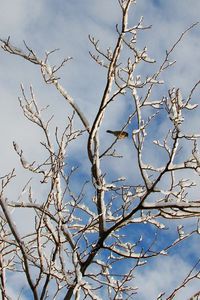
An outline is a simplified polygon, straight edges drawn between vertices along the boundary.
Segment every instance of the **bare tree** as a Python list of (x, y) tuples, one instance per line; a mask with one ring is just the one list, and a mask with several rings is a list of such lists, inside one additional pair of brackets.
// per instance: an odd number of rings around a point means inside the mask
[[(154, 99), (153, 92), (164, 83), (161, 77), (163, 73), (175, 63), (171, 59), (171, 55), (186, 33), (198, 24), (196, 23), (186, 29), (166, 53), (162, 63), (150, 76), (146, 77), (137, 75), (138, 66), (145, 64), (147, 69), (150, 64), (155, 64), (155, 60), (149, 57), (146, 48), (138, 49), (137, 36), (141, 30), (148, 30), (151, 26), (145, 26), (142, 17), (136, 25), (128, 25), (128, 15), (130, 7), (135, 5), (136, 1), (126, 0), (118, 0), (122, 15), (121, 24), (116, 26), (117, 37), (115, 47), (102, 50), (99, 41), (89, 35), (89, 39), (94, 49), (90, 54), (97, 64), (106, 69), (107, 79), (95, 120), (89, 125), (88, 115), (83, 113), (73, 98), (60, 83), (59, 71), (71, 58), (64, 59), (59, 66), (52, 66), (50, 62), (51, 56), (55, 51), (46, 52), (44, 58), (38, 57), (34, 50), (24, 43), (24, 50), (15, 47), (9, 39), (1, 40), (1, 46), (4, 51), (18, 56), (39, 67), (44, 82), (55, 87), (74, 111), (68, 118), (68, 123), (62, 134), (57, 127), (54, 135), (49, 134), (51, 119), (44, 121), (42, 110), (37, 103), (32, 86), (29, 96), (21, 85), (22, 96), (18, 100), (25, 117), (42, 130), (45, 140), (41, 142), (46, 152), (46, 159), (41, 163), (29, 162), (21, 148), (13, 141), (13, 146), (23, 168), (38, 176), (42, 184), (49, 187), (45, 198), (34, 200), (30, 181), (23, 189), (28, 198), (20, 197), (16, 202), (6, 197), (6, 190), (16, 175), (14, 170), (1, 177), (1, 193), (0, 197), (1, 211), (1, 244), (0, 263), (1, 293), (2, 299), (10, 299), (7, 287), (7, 280), (12, 272), (22, 272), (33, 299), (60, 299), (134, 299), (137, 289), (134, 284), (135, 271), (147, 263), (150, 258), (167, 255), (171, 249), (199, 232), (200, 200), (190, 197), (190, 191), (196, 184), (190, 177), (200, 175), (200, 157), (198, 151), (198, 141), (200, 134), (186, 132), (184, 125), (184, 118), (187, 113), (192, 114), (198, 105), (192, 103), (192, 96), (199, 84), (199, 79), (188, 92), (188, 96), (183, 99), (179, 87), (170, 88), (167, 95)], [(77, 181), (75, 174), (79, 169), (66, 167), (68, 159), (66, 153), (70, 144), (79, 139), (81, 135), (88, 135), (87, 151), (91, 169), (91, 182), (86, 181), (74, 190), (72, 182)], [(108, 107), (125, 98), (125, 94), (129, 96), (132, 107), (129, 115), (119, 129), (107, 131), (114, 135), (114, 141), (104, 149), (99, 133)], [(138, 179), (130, 184), (125, 177), (116, 178), (113, 171), (105, 168), (105, 161), (109, 159), (117, 162), (122, 156), (116, 150), (119, 139), (130, 138), (133, 155), (133, 159), (130, 163), (131, 168), (138, 168)], [(34, 230), (28, 235), (22, 236), (12, 218), (11, 210), (25, 208), (31, 210), (35, 218)], [(188, 233), (184, 231), (183, 225), (177, 225), (177, 234), (175, 239), (164, 244), (159, 243), (159, 235), (167, 229), (165, 224), (171, 220), (181, 220), (194, 217), (196, 228)], [(192, 280), (200, 278), (199, 260), (181, 284), (167, 297), (162, 290), (157, 299), (161, 299), (165, 295), (167, 299), (175, 299), (178, 292)], [(168, 127), (165, 136), (155, 141), (151, 125), (161, 121), (168, 120)], [(163, 153), (164, 158), (157, 167), (147, 158), (149, 144), (155, 145), (154, 153)], [(129, 234), (141, 231), (141, 224), (146, 224), (151, 228), (150, 241), (143, 241), (141, 235)], [(82, 128), (76, 129), (76, 115), (82, 121)], [(187, 147), (187, 158), (181, 154), (183, 148)]]

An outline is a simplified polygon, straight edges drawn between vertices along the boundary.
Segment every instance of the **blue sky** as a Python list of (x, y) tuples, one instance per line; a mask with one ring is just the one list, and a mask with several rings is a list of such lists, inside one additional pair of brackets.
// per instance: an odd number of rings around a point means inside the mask
[[(61, 61), (63, 57), (72, 56), (73, 60), (67, 64), (60, 74), (62, 84), (76, 100), (80, 107), (86, 114), (91, 124), (99, 105), (106, 79), (106, 72), (95, 64), (91, 59), (88, 52), (92, 47), (88, 39), (88, 34), (94, 35), (105, 49), (113, 45), (116, 37), (115, 24), (120, 22), (120, 10), (116, 0), (35, 0), (9, 0), (1, 2), (0, 19), (0, 38), (11, 36), (11, 40), (19, 47), (23, 47), (23, 40), (42, 57), (46, 50), (60, 49), (52, 58), (52, 64)], [(15, 199), (28, 179), (30, 175), (22, 170), (12, 146), (12, 141), (16, 140), (24, 150), (29, 160), (42, 159), (45, 155), (39, 143), (42, 138), (40, 131), (24, 119), (17, 100), (20, 95), (20, 83), (23, 83), (27, 92), (30, 84), (32, 84), (39, 103), (43, 106), (50, 104), (50, 109), (45, 118), (54, 113), (53, 126), (58, 125), (62, 129), (65, 125), (64, 121), (71, 109), (52, 87), (44, 84), (40, 75), (39, 68), (20, 59), (0, 51), (0, 97), (1, 101), (0, 120), (1, 149), (0, 168), (0, 177), (15, 167), (18, 175), (7, 191), (8, 196)], [(152, 25), (152, 29), (141, 33), (138, 43), (142, 47), (147, 44), (150, 55), (159, 62), (165, 56), (165, 51), (189, 25), (199, 20), (200, 0), (170, 0), (166, 1), (152, 0), (138, 0), (135, 8), (131, 11), (130, 22), (136, 23), (143, 14), (145, 24)], [(188, 271), (194, 262), (190, 256), (197, 256), (199, 251), (199, 238), (191, 238), (189, 250), (185, 246), (168, 258), (160, 258), (150, 263), (149, 267), (145, 268), (145, 273), (137, 271), (136, 284), (142, 288), (144, 280), (149, 283), (136, 299), (141, 300), (154, 299), (162, 289), (169, 291), (172, 287), (176, 277), (177, 283), (184, 272)], [(158, 92), (160, 96), (173, 86), (180, 87), (184, 97), (188, 94), (194, 83), (199, 79), (200, 43), (199, 35), (200, 27), (198, 26), (184, 38), (171, 57), (177, 60), (176, 65), (162, 76), (166, 83)], [(122, 101), (109, 109), (100, 133), (104, 148), (113, 139), (105, 133), (106, 129), (114, 129), (123, 123), (124, 116), (128, 115), (126, 103)], [(105, 162), (105, 167), (111, 168), (116, 176), (126, 175), (129, 181), (134, 178), (137, 172), (129, 166), (132, 156), (129, 140), (119, 146), (120, 151), (125, 154), (125, 159), (115, 164), (110, 160)], [(79, 143), (74, 143), (71, 148), (72, 162), (77, 162), (82, 170), (82, 174), (89, 172), (90, 166), (87, 159), (86, 152), (81, 149)], [(187, 119), (186, 127), (199, 131), (199, 111)], [(167, 130), (168, 122), (164, 120), (157, 129), (158, 124), (153, 127), (160, 135)], [(183, 292), (189, 297), (193, 291), (197, 291), (199, 283), (193, 283)], [(155, 156), (153, 148), (148, 154), (148, 159), (158, 162), (163, 158), (162, 154)], [(24, 227), (20, 220), (21, 213), (16, 213), (16, 221), (23, 232)], [(33, 181), (36, 195), (44, 192), (37, 188), (37, 181)], [(194, 95), (194, 103), (199, 103), (199, 89)], [(17, 287), (10, 284), (10, 291), (14, 294)], [(141, 72), (148, 75), (149, 70), (141, 68)], [(192, 227), (194, 222), (187, 222), (188, 229)], [(22, 220), (30, 217), (28, 211)], [(185, 299), (181, 293), (176, 299)], [(170, 232), (173, 233), (175, 225), (170, 227)], [(180, 264), (181, 274), (175, 265)], [(83, 146), (86, 140), (84, 136), (81, 141)], [(77, 119), (77, 127), (81, 126)], [(160, 284), (154, 284), (158, 280)], [(81, 154), (81, 164), (79, 159)]]

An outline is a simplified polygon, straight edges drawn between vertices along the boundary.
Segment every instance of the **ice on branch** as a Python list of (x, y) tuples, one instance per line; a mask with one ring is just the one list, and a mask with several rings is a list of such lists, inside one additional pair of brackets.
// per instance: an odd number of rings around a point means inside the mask
[(176, 127), (181, 124), (184, 120), (184, 118), (182, 115), (182, 110), (184, 106), (183, 103), (181, 94), (179, 89), (176, 90), (175, 88), (172, 89), (168, 91), (169, 96), (166, 100), (167, 112), (168, 110), (170, 120), (174, 123), (175, 127)]

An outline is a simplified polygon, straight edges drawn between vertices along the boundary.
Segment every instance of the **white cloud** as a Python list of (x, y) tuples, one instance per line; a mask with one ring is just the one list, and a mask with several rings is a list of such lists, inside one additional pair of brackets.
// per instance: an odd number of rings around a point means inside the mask
[(35, 1), (17, 0), (13, 2), (12, 0), (7, 0), (9, 1), (3, 1), (1, 4), (0, 18), (1, 20), (1, 38), (3, 34), (4, 39), (7, 35), (12, 35), (14, 39), (24, 39), (24, 35), (28, 30), (29, 27), (31, 23), (35, 21), (38, 17), (39, 16), (43, 6), (42, 1)]
[[(136, 300), (150, 300), (157, 299), (159, 294), (165, 292), (164, 299), (165, 299), (182, 283), (186, 275), (191, 271), (191, 265), (177, 255), (169, 257), (162, 257), (158, 258), (149, 266), (141, 271), (136, 271), (134, 284), (139, 288), (138, 292), (138, 296), (135, 297)], [(195, 282), (190, 283), (178, 292), (175, 298), (177, 300), (187, 299), (197, 292), (199, 285), (198, 281), (193, 281)]]

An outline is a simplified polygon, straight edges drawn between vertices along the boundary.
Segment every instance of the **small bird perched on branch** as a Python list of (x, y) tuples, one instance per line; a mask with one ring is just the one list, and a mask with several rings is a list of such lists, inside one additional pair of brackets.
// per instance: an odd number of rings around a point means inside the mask
[(114, 131), (108, 130), (105, 132), (112, 134), (118, 138), (119, 139), (123, 139), (128, 137), (128, 133), (125, 131)]

